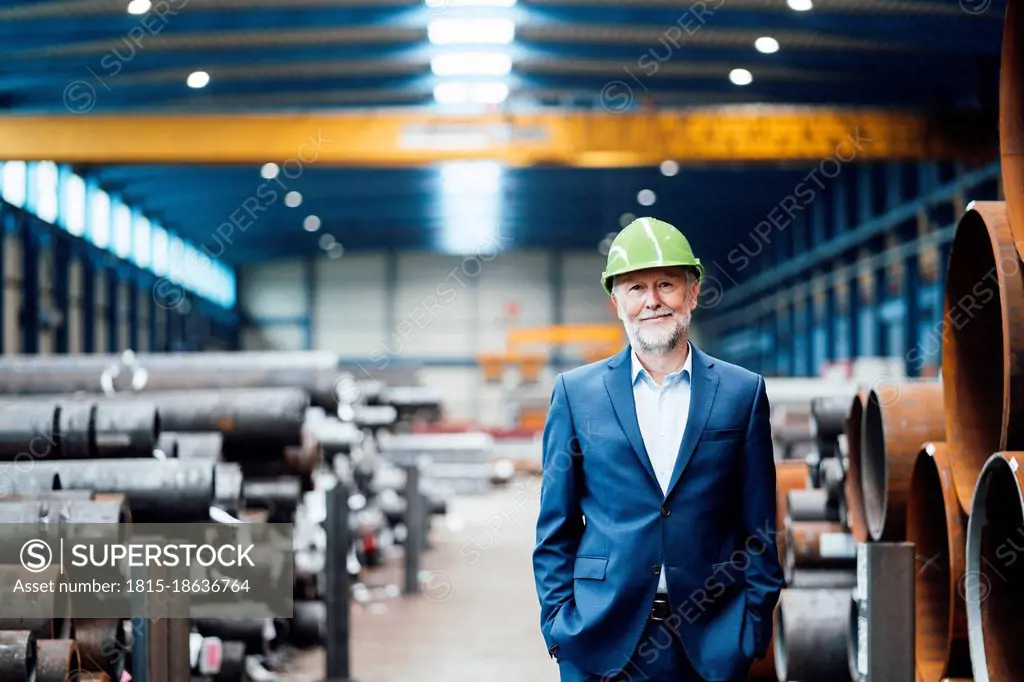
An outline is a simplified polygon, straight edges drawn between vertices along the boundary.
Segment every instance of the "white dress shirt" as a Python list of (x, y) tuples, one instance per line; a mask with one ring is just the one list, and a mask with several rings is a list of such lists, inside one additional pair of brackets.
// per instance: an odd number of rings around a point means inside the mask
[[(664, 495), (667, 491), (686, 427), (691, 397), (691, 385), (693, 348), (687, 340), (688, 348), (687, 359), (681, 369), (667, 375), (660, 386), (656, 384), (651, 376), (641, 364), (634, 351), (631, 351), (632, 375), (632, 386), (638, 423), (648, 456)], [(660, 574), (658, 592), (667, 593), (666, 572), (664, 565)]]

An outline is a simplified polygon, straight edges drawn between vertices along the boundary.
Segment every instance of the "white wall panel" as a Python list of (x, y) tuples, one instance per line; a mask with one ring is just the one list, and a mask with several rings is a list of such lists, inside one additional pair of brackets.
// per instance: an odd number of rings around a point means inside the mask
[(315, 268), (314, 347), (318, 350), (328, 350), (349, 357), (366, 358), (380, 348), (381, 338), (387, 326), (388, 297), (385, 284), (387, 260), (383, 254), (354, 254), (337, 260), (317, 259)]
[(304, 262), (300, 260), (287, 260), (250, 267), (243, 270), (240, 285), (241, 294), (240, 299), (242, 309), (250, 316), (256, 318), (295, 317), (305, 314), (304, 280), (305, 282)]
[[(479, 279), (478, 315), (479, 319), (479, 345), (482, 350), (503, 350), (506, 345), (506, 333), (508, 329), (551, 325), (553, 320), (553, 301), (558, 294), (551, 291), (550, 255), (543, 252), (505, 252), (498, 255), (493, 261), (486, 263)], [(515, 317), (509, 318), (507, 314), (509, 305), (516, 307)], [(548, 349), (547, 345), (539, 345), (530, 349), (545, 353)]]
[(575, 252), (564, 254), (562, 266), (562, 282), (563, 320), (565, 324), (600, 323), (617, 322), (609, 307), (609, 301), (600, 284), (600, 277), (605, 265), (606, 258), (596, 251)]
[(423, 384), (438, 389), (442, 397), (442, 403), (446, 417), (461, 420), (470, 419), (479, 420), (478, 400), (480, 392), (480, 373), (477, 367), (427, 367), (420, 370), (420, 376)]
[(260, 328), (252, 327), (244, 327), (241, 332), (241, 341), (243, 349), (250, 350), (267, 350), (294, 351), (303, 349), (304, 335), (304, 329), (297, 325), (274, 325)]
[(81, 259), (74, 257), (70, 260), (68, 284), (69, 290), (69, 309), (66, 313), (68, 329), (68, 349), (70, 354), (79, 354), (84, 353), (83, 343), (84, 339), (84, 311), (83, 307), (84, 277), (84, 271)]
[(22, 274), (23, 270), (21, 237), (15, 231), (4, 235), (5, 280), (3, 292), (4, 298), (4, 330), (3, 349), (5, 354), (16, 354), (20, 352), (21, 346), (20, 305), (22, 305), (23, 293)]
[(487, 263), (477, 258), (465, 258), (426, 253), (402, 253), (397, 256), (397, 280), (393, 307), (394, 325), (382, 335), (383, 353), (394, 356), (465, 357), (475, 355), (477, 348), (476, 337), (479, 327), (476, 314), (479, 279)]

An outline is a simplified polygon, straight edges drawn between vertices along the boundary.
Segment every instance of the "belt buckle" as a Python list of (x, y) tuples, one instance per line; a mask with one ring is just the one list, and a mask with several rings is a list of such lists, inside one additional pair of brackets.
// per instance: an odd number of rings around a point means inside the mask
[(651, 608), (650, 617), (652, 620), (659, 621), (664, 621), (668, 618), (658, 616), (658, 606), (664, 604), (667, 608), (668, 604), (667, 600), (657, 600), (657, 598)]

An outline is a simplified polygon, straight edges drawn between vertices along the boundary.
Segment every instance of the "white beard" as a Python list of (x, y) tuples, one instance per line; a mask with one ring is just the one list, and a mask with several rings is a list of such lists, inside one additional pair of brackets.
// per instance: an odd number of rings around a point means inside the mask
[(625, 325), (628, 338), (633, 347), (646, 353), (660, 355), (673, 351), (686, 336), (691, 322), (692, 312), (688, 311), (672, 313), (671, 319), (674, 324), (665, 324), (659, 328), (646, 327), (640, 320), (634, 319)]

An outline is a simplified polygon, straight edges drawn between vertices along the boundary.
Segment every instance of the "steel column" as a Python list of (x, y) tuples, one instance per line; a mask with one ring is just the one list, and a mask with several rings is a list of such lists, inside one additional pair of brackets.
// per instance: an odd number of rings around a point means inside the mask
[(21, 324), (21, 352), (27, 354), (36, 354), (39, 350), (39, 303), (40, 299), (39, 276), (39, 245), (37, 241), (37, 237), (26, 220), (21, 223), (19, 232), (22, 246), (22, 300), (20, 320)]

